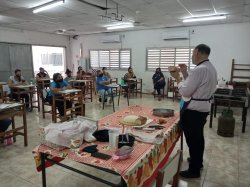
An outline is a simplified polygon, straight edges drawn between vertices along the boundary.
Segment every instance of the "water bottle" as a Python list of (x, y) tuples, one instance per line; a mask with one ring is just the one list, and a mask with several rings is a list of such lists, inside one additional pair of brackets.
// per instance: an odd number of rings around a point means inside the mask
[(34, 84), (34, 80), (32, 79), (30, 79), (30, 85), (33, 85)]

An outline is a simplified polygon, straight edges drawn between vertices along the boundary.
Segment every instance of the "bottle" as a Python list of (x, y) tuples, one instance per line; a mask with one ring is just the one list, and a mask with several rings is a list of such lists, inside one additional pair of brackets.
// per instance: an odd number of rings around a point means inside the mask
[(32, 79), (30, 79), (30, 85), (33, 85), (34, 84), (34, 80)]

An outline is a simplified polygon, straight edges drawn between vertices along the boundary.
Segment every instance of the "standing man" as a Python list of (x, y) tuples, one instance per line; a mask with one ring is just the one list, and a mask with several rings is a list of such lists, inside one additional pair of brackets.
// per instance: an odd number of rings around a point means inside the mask
[[(180, 124), (183, 130), (189, 150), (190, 157), (189, 159), (189, 168), (185, 171), (180, 171), (180, 176), (187, 178), (200, 178), (200, 170), (203, 166), (204, 140), (204, 136), (203, 132), (206, 121), (207, 116), (210, 110), (210, 101), (212, 95), (216, 89), (217, 79), (217, 74), (216, 70), (208, 58), (210, 53), (210, 47), (204, 44), (199, 44), (193, 51), (192, 60), (196, 67), (192, 71), (188, 73), (186, 65), (180, 65), (180, 69), (174, 72), (170, 72), (172, 76), (176, 79), (178, 84), (179, 92), (182, 96), (182, 99), (180, 103), (181, 107), (180, 118)], [(185, 80), (182, 83), (179, 73), (180, 70)]]

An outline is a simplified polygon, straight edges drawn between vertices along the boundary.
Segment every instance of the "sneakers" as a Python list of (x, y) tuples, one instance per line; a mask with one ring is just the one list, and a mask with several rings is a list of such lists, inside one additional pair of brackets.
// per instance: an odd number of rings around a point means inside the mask
[(200, 173), (193, 173), (189, 170), (184, 170), (186, 171), (182, 171), (178, 174), (182, 177), (185, 178), (191, 178), (189, 179), (194, 178), (199, 178), (200, 177)]
[(108, 103), (111, 104), (112, 104), (112, 98), (109, 98)]

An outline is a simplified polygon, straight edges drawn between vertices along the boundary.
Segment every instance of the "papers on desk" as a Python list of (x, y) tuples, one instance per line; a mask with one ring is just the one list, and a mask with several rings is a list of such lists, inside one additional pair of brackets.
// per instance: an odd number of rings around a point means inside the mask
[(20, 103), (1, 103), (0, 106), (0, 110), (8, 109), (18, 106), (20, 106)]
[(73, 93), (78, 91), (82, 91), (78, 89), (69, 89), (67, 90), (59, 91), (59, 93), (70, 94), (68, 93)]
[(117, 88), (121, 85), (114, 83), (106, 85), (107, 87), (116, 88)]
[(25, 88), (30, 88), (35, 86), (33, 85), (15, 85), (17, 86), (13, 86), (13, 88), (20, 88), (24, 89)]

